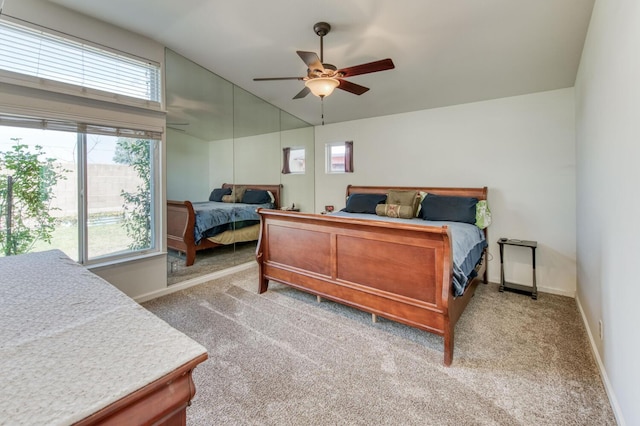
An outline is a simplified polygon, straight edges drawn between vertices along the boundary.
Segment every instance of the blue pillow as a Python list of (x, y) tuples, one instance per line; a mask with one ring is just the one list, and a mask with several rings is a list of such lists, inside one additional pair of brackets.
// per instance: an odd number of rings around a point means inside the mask
[(221, 202), (224, 195), (229, 195), (233, 192), (231, 188), (215, 188), (211, 193), (209, 197), (209, 201), (212, 201)]
[(457, 196), (445, 196), (428, 193), (422, 202), (420, 212), (421, 216), (424, 220), (461, 222), (466, 223), (475, 224), (476, 220), (476, 210), (477, 198)]
[(241, 202), (247, 204), (263, 204), (271, 202), (271, 198), (266, 190), (255, 190), (247, 189), (244, 194)]
[(376, 206), (386, 202), (387, 196), (386, 194), (374, 194), (356, 193), (350, 195), (347, 201), (344, 211), (352, 213), (359, 213), (376, 214)]

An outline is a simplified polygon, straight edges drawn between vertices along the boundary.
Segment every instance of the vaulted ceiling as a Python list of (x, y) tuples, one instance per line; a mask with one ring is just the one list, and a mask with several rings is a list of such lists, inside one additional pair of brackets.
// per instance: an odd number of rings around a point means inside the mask
[(396, 69), (351, 77), (349, 81), (372, 89), (360, 96), (339, 89), (324, 100), (325, 122), (330, 123), (439, 107), (569, 87), (574, 83), (594, 0), (363, 0), (272, 0), (266, 1), (176, 0), (49, 0), (55, 3), (151, 38), (263, 99), (312, 124), (320, 124), (321, 103), (319, 98), (309, 95), (302, 99), (292, 99), (304, 86), (302, 81), (291, 80), (255, 82), (254, 77), (305, 76), (307, 67), (297, 54), (297, 50), (320, 52), (320, 40), (313, 30), (315, 22), (326, 21), (333, 27), (324, 40), (324, 62), (342, 68), (391, 57)]

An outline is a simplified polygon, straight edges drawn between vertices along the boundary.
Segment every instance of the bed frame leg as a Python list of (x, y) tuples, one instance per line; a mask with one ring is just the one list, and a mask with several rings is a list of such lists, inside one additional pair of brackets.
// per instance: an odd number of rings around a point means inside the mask
[(260, 249), (262, 248), (259, 244), (256, 251), (256, 260), (258, 264), (259, 272), (259, 277), (258, 294), (262, 294), (268, 290), (269, 279), (265, 278), (263, 270), (263, 253)]
[(185, 266), (190, 266), (194, 264), (195, 260), (196, 252), (195, 248), (189, 247), (188, 247), (186, 253), (185, 251), (186, 259)]
[(264, 278), (262, 275), (261, 275), (259, 279), (259, 286), (258, 293), (261, 294), (267, 291), (268, 289), (269, 280)]
[(377, 323), (377, 315), (372, 313), (371, 316), (372, 314), (372, 323)]
[(449, 330), (445, 330), (444, 337), (444, 365), (448, 367), (451, 365), (453, 357), (454, 341), (454, 333), (453, 328)]
[(485, 267), (483, 275), (483, 282), (484, 284), (488, 284), (489, 283), (488, 278), (488, 263), (486, 260), (488, 257), (488, 249), (485, 248), (484, 253), (484, 257)]
[(316, 298), (317, 296), (317, 303), (321, 303), (322, 301), (322, 300), (321, 296), (317, 295)]

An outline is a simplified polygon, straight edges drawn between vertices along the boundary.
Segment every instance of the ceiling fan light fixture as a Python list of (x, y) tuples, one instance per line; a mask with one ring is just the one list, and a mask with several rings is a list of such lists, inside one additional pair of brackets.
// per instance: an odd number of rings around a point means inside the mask
[(313, 95), (323, 98), (330, 95), (334, 90), (334, 89), (340, 85), (340, 81), (335, 78), (327, 77), (318, 77), (310, 79), (305, 82), (305, 86), (310, 90)]

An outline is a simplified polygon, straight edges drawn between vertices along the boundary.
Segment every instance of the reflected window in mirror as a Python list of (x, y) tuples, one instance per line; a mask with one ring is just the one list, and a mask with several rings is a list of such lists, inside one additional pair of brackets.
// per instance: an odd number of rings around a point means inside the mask
[(305, 153), (305, 147), (284, 147), (283, 150), (283, 165), (282, 174), (305, 174), (305, 160), (306, 162)]

